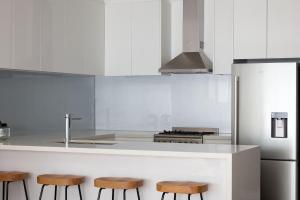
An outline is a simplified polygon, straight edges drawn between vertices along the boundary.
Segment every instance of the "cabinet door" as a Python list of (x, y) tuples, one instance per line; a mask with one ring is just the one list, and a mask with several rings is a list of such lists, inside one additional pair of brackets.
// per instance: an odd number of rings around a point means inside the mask
[(93, 75), (102, 74), (103, 76), (105, 67), (104, 63), (105, 57), (104, 59), (105, 51), (105, 7), (102, 0), (82, 0), (85, 2), (83, 6), (84, 15), (83, 18), (83, 29), (82, 27), (83, 35), (83, 46), (84, 52), (83, 56), (84, 66), (83, 73)]
[(42, 6), (41, 4), (42, 9), (41, 24), (41, 65), (43, 71), (54, 72), (62, 72), (65, 65), (64, 61), (65, 57), (64, 36), (64, 32), (65, 28), (64, 23), (64, 1), (60, 0), (42, 0)]
[(267, 0), (234, 0), (234, 59), (245, 59), (262, 58), (266, 58), (266, 47), (267, 41), (266, 36), (267, 32)]
[(84, 70), (84, 53), (83, 42), (84, 44), (83, 34), (84, 30), (83, 29), (84, 17), (86, 13), (84, 13), (84, 5), (86, 0), (65, 0), (66, 4), (65, 11), (65, 29), (64, 33), (65, 37), (65, 65), (63, 69), (66, 72), (78, 74), (83, 74)]
[(162, 47), (162, 53), (161, 57), (162, 61), (162, 65), (164, 65), (165, 64), (178, 55), (183, 51), (183, 0), (163, 0), (162, 3), (161, 7), (162, 11), (162, 17), (161, 15), (162, 21), (162, 31), (161, 29), (162, 39), (161, 43)]
[(18, 69), (25, 70), (40, 70), (40, 37), (40, 10), (41, 12), (40, 0), (14, 0), (14, 10), (13, 45), (13, 67)]
[(231, 74), (231, 66), (233, 62), (233, 0), (215, 0), (215, 34), (214, 67), (213, 72), (216, 74)]
[(269, 58), (289, 58), (300, 57), (300, 26), (299, 28), (300, 20), (300, 16), (299, 12), (300, 8), (300, 0), (269, 0), (268, 3), (268, 46), (267, 53)]
[(159, 74), (159, 69), (161, 66), (161, 2), (157, 0), (153, 0), (155, 1), (136, 2), (132, 4), (132, 75), (155, 75)]
[(11, 56), (12, 34), (12, 1), (10, 0), (0, 0), (0, 68), (10, 68), (11, 66)]
[(114, 76), (122, 76), (131, 75), (131, 63), (132, 58), (131, 45), (131, 14), (132, 16), (131, 7), (131, 3), (125, 2), (119, 2), (115, 3), (107, 3), (105, 13), (106, 14), (105, 21), (105, 75)]

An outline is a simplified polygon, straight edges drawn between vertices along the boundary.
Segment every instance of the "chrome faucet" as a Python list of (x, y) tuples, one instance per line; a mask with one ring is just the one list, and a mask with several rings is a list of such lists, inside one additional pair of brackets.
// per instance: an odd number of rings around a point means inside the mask
[(83, 118), (77, 117), (72, 117), (72, 114), (66, 114), (65, 117), (65, 143), (67, 148), (71, 139), (70, 131), (71, 125), (71, 121), (74, 120), (80, 120)]

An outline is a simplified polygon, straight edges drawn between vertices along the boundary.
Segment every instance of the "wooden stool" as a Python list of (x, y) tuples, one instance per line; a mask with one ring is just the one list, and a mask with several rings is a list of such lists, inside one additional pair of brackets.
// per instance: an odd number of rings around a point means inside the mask
[(3, 185), (2, 196), (3, 200), (5, 200), (5, 196), (6, 196), (6, 200), (8, 200), (9, 188), (9, 184), (12, 182), (22, 181), (25, 193), (26, 200), (28, 200), (28, 195), (26, 187), (25, 179), (29, 176), (29, 174), (24, 172), (8, 171), (0, 171), (0, 183), (1, 181)]
[(98, 188), (99, 188), (98, 196), (97, 200), (100, 200), (101, 191), (104, 189), (112, 189), (112, 200), (114, 200), (114, 190), (117, 189), (123, 189), (123, 200), (126, 200), (126, 191), (129, 189), (136, 189), (137, 195), (138, 200), (140, 200), (139, 187), (143, 185), (143, 180), (139, 179), (131, 178), (109, 177), (101, 177), (103, 178), (98, 178), (94, 180), (94, 186)]
[(83, 183), (85, 178), (83, 176), (67, 175), (49, 174), (45, 174), (43, 175), (39, 175), (37, 178), (37, 182), (38, 184), (42, 184), (42, 187), (40, 193), (39, 200), (43, 199), (42, 198), (43, 192), (45, 186), (51, 185), (55, 186), (54, 196), (54, 200), (56, 200), (57, 192), (57, 186), (65, 186), (65, 200), (67, 200), (67, 190), (69, 186), (78, 186), (78, 188), (80, 200), (82, 200), (82, 197), (80, 185), (81, 184)]
[(157, 191), (163, 192), (161, 199), (162, 200), (164, 200), (164, 197), (166, 193), (174, 193), (174, 200), (176, 200), (176, 194), (179, 193), (184, 194), (188, 194), (188, 200), (190, 200), (191, 193), (192, 194), (200, 194), (200, 196), (201, 200), (203, 200), (203, 198), (202, 193), (207, 191), (208, 189), (208, 185), (203, 183), (194, 182), (190, 182), (172, 181), (165, 181), (161, 182), (158, 182), (157, 185)]

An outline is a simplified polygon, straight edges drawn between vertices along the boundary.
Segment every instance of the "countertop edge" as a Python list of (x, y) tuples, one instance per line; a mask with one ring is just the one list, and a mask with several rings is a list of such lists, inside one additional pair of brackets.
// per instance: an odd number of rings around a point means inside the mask
[[(67, 147), (56, 147), (34, 146), (29, 146), (1, 145), (0, 143), (0, 150), (17, 151), (26, 151), (39, 152), (68, 153), (91, 154), (115, 155), (140, 156), (152, 156), (157, 157), (190, 158), (210, 158), (215, 159), (213, 158), (224, 159), (231, 159), (233, 154), (237, 153), (218, 153), (196, 152), (182, 152), (162, 151), (142, 150), (108, 149), (103, 148), (101, 149), (78, 148)], [(252, 149), (259, 148), (259, 146), (249, 146), (249, 148), (243, 151), (251, 150)]]

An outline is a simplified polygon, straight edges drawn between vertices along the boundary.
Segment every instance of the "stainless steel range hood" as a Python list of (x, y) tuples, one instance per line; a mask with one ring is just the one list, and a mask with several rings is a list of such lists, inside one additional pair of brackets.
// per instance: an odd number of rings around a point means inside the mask
[(170, 73), (179, 74), (209, 73), (213, 72), (212, 71), (212, 63), (202, 50), (203, 46), (204, 36), (204, 0), (183, 0), (183, 52), (161, 67), (159, 70), (162, 74), (172, 74)]

